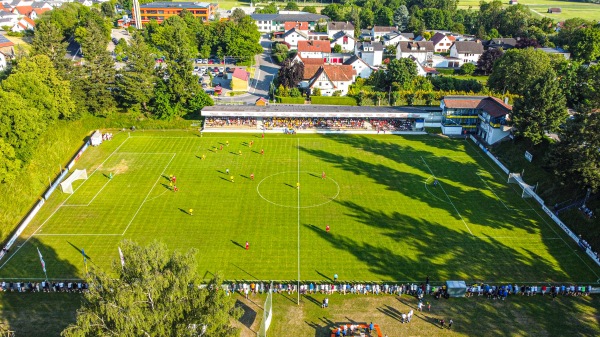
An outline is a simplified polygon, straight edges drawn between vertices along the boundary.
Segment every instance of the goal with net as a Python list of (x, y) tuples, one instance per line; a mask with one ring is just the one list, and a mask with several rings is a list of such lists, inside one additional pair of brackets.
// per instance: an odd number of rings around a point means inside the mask
[(535, 193), (534, 189), (535, 188), (530, 185), (526, 184), (519, 173), (509, 173), (508, 182), (509, 183), (515, 183), (519, 185), (521, 187), (522, 191), (522, 198), (529, 198), (533, 197)]
[(272, 314), (273, 316), (272, 307), (272, 290), (273, 284), (271, 283), (267, 297), (265, 301), (264, 308), (263, 318), (261, 322), (260, 328), (258, 333), (258, 337), (266, 337), (268, 329), (272, 320)]
[(66, 193), (72, 194), (73, 192), (72, 183), (76, 180), (81, 179), (85, 180), (88, 178), (87, 173), (85, 169), (81, 170), (76, 170), (64, 181), (60, 184), (63, 192)]

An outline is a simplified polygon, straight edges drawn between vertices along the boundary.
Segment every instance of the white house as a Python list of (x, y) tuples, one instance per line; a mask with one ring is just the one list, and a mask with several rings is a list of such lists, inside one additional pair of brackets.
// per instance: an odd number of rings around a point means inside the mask
[(28, 17), (22, 17), (12, 28), (11, 26), (11, 31), (14, 32), (22, 32), (26, 30), (34, 30), (35, 28), (35, 24), (33, 20)]
[(355, 55), (363, 59), (369, 66), (374, 67), (380, 66), (382, 64), (384, 47), (381, 42), (364, 42), (356, 44), (356, 48)]
[(385, 35), (394, 32), (398, 31), (397, 27), (387, 26), (379, 26), (375, 25), (371, 30), (371, 37), (372, 41), (378, 41)]
[(476, 64), (479, 59), (484, 51), (483, 46), (481, 43), (474, 41), (456, 41), (450, 49), (450, 57), (456, 58), (460, 60), (464, 63), (471, 63)]
[(349, 36), (354, 37), (354, 31), (355, 27), (352, 23), (345, 21), (347, 22), (329, 22), (327, 27), (329, 27), (327, 31), (329, 39), (334, 39), (336, 35), (340, 34), (341, 35), (345, 34)]
[(434, 52), (439, 53), (447, 53), (456, 39), (454, 36), (450, 35), (446, 35), (438, 32), (429, 41), (433, 42), (434, 48)]
[(308, 34), (309, 30), (309, 26), (308, 22), (285, 22), (284, 25), (284, 31), (286, 32), (292, 29), (296, 29), (296, 31), (299, 31), (303, 33)]
[(445, 56), (434, 54), (432, 60), (431, 66), (435, 68), (459, 68), (464, 63), (460, 59), (447, 56)]
[(299, 41), (297, 49), (298, 49), (298, 55), (302, 58), (317, 58), (326, 59), (331, 52), (331, 47), (329, 41), (315, 40), (317, 41)]
[(347, 94), (349, 86), (354, 82), (355, 76), (355, 72), (350, 65), (323, 65), (318, 70), (314, 76), (309, 80), (309, 88), (311, 89), (320, 88), (322, 96), (332, 96), (335, 91), (340, 91), (342, 96)]
[(397, 59), (404, 58), (408, 58), (412, 56), (415, 59), (421, 64), (430, 67), (432, 66), (433, 53), (434, 49), (433, 43), (430, 41), (422, 41), (418, 42), (410, 41), (403, 41), (398, 43), (397, 50)]
[(0, 27), (3, 26), (12, 26), (18, 22), (19, 20), (19, 14), (17, 14), (7, 11), (0, 11)]
[(298, 42), (301, 41), (308, 41), (308, 37), (306, 33), (299, 31), (294, 28), (292, 28), (284, 33), (282, 36), (283, 41), (289, 44), (290, 46), (290, 50), (296, 50), (298, 46)]
[(3, 54), (5, 53), (0, 52), (0, 72), (1, 72), (7, 69), (7, 56)]
[(400, 42), (403, 41), (410, 41), (414, 39), (414, 34), (412, 33), (402, 33), (395, 31), (394, 32), (388, 33), (383, 36), (383, 40), (382, 41), (385, 46), (396, 45)]
[(83, 5), (83, 6), (90, 7), (93, 5), (93, 1), (91, 0), (74, 0), (77, 2)]
[(350, 58), (350, 59), (347, 60), (342, 64), (352, 66), (352, 68), (355, 72), (356, 75), (361, 78), (369, 78), (373, 71), (373, 68), (366, 63), (366, 62), (359, 57), (355, 55)]
[(332, 50), (335, 45), (340, 45), (343, 51), (350, 51), (348, 52), (354, 51), (356, 42), (354, 38), (351, 36), (344, 33), (338, 33), (338, 35), (332, 39), (331, 44), (331, 46)]
[(286, 22), (307, 22), (310, 30), (314, 30), (316, 25), (319, 20), (330, 20), (327, 16), (316, 14), (306, 13), (290, 14), (286, 14), (280, 11), (280, 14), (256, 14), (258, 13), (251, 14), (252, 19), (254, 19), (258, 27), (259, 32), (267, 33), (272, 32), (284, 31)]

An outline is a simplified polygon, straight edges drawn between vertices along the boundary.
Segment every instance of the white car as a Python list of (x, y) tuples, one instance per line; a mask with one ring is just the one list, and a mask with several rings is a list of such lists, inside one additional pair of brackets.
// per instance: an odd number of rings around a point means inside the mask
[(202, 74), (206, 73), (207, 67), (203, 66), (201, 67), (200, 68), (200, 73)]
[(226, 70), (224, 69), (226, 68), (222, 67), (217, 68), (219, 69), (219, 72), (223, 72)]

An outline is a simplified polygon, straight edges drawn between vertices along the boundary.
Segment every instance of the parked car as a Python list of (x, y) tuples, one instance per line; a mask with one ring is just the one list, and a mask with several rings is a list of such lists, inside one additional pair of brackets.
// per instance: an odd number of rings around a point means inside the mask
[(194, 67), (194, 72), (197, 72), (201, 69), (197, 66)]
[(220, 72), (224, 72), (225, 70), (225, 68), (224, 67), (220, 67), (218, 68)]
[(200, 73), (202, 73), (202, 74), (206, 73), (207, 67), (203, 66), (201, 67), (200, 68)]
[(210, 59), (209, 59), (207, 63), (208, 64), (214, 64), (214, 60)]
[(219, 72), (219, 68), (218, 67), (214, 67), (213, 70), (214, 73), (218, 73)]

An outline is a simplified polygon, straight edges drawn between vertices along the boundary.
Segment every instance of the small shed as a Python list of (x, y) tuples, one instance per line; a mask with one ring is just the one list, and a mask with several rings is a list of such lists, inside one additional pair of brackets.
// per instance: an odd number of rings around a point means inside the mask
[(96, 130), (92, 135), (90, 141), (92, 146), (97, 146), (101, 144), (103, 139), (102, 138), (102, 133), (98, 130)]
[(467, 289), (466, 283), (463, 281), (447, 281), (446, 284), (447, 292), (449, 297), (464, 297), (466, 293)]
[(553, 14), (557, 14), (562, 13), (562, 9), (560, 8), (549, 8), (548, 11), (548, 13)]
[(269, 105), (269, 101), (265, 98), (264, 97), (260, 97), (255, 101), (255, 105), (258, 106), (265, 106)]
[(223, 89), (221, 85), (217, 85), (216, 87), (215, 85), (214, 91), (214, 95), (218, 95), (217, 96), (222, 94), (222, 89)]
[(510, 5), (514, 5), (518, 4), (518, 0), (510, 0), (509, 3)]

